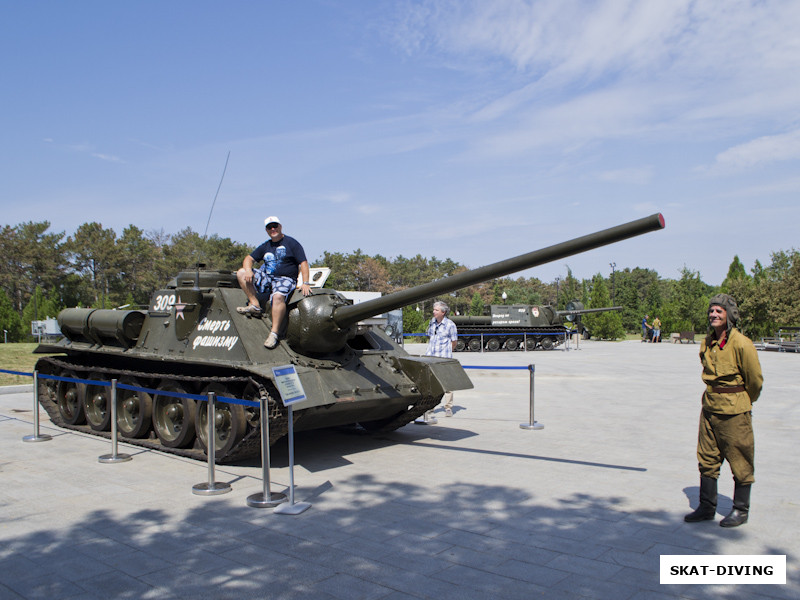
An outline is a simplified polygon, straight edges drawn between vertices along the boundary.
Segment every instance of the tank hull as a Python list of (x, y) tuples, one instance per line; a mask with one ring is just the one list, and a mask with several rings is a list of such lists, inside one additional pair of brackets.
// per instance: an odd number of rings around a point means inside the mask
[[(566, 310), (560, 311), (549, 305), (490, 305), (491, 316), (456, 316), (452, 317), (458, 328), (460, 340), (457, 350), (486, 351), (533, 349), (552, 350), (565, 341), (568, 335), (579, 333), (585, 340), (590, 337), (589, 331), (582, 323), (580, 317), (584, 314), (620, 310), (620, 306), (586, 309), (577, 300), (569, 303)], [(571, 322), (571, 328), (562, 324), (565, 319)]]
[[(376, 326), (358, 326), (344, 348), (310, 355), (298, 353), (284, 340), (272, 351), (262, 346), (272, 326), (268, 317), (253, 318), (239, 314), (235, 308), (246, 303), (244, 292), (231, 286), (197, 289), (187, 286), (191, 277), (177, 277), (175, 286), (156, 291), (146, 311), (71, 309), (62, 312), (67, 337), (57, 343), (40, 345), (35, 352), (64, 354), (57, 357), (43, 357), (36, 363), (39, 374), (106, 382), (114, 379), (151, 392), (123, 392), (118, 401), (120, 437), (127, 442), (199, 459), (205, 459), (205, 429), (200, 427), (204, 403), (192, 400), (180, 401), (157, 393), (161, 390), (203, 395), (212, 389), (219, 398), (217, 410), (222, 412), (223, 437), (215, 444), (218, 462), (241, 460), (260, 452), (259, 409), (224, 403), (224, 397), (254, 403), (268, 402), (271, 444), (287, 433), (287, 413), (275, 385), (272, 367), (294, 364), (308, 400), (294, 412), (296, 431), (357, 424), (372, 431), (389, 431), (409, 423), (437, 404), (445, 390), (469, 389), (473, 385), (456, 359), (411, 356)], [(56, 425), (108, 437), (110, 428), (110, 388), (86, 383), (70, 383), (40, 377), (40, 401)], [(290, 309), (303, 298), (298, 293), (289, 300)], [(128, 326), (131, 321), (142, 324), (138, 331)], [(122, 423), (138, 422), (124, 430)], [(170, 420), (177, 411), (181, 420)], [(139, 424), (148, 418), (152, 425)], [(322, 295), (337, 293), (324, 289)], [(103, 327), (92, 327), (94, 321)]]

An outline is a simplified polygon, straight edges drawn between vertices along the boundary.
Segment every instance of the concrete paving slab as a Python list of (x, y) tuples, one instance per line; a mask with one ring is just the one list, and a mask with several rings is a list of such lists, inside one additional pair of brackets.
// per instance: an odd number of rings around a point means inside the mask
[[(296, 517), (248, 507), (245, 498), (262, 490), (259, 462), (216, 467), (217, 480), (232, 483), (232, 493), (210, 497), (192, 495), (192, 486), (207, 480), (207, 464), (120, 444), (132, 462), (100, 465), (96, 458), (111, 451), (107, 440), (54, 428), (42, 411), (40, 428), (54, 439), (33, 444), (20, 441), (32, 432), (32, 393), (28, 390), (0, 394), (0, 598), (485, 598), (800, 598), (799, 486), (795, 448), (800, 430), (797, 373), (800, 364), (796, 355), (760, 352), (766, 388), (754, 411), (757, 462), (750, 523), (727, 531), (714, 522), (687, 524), (681, 519), (696, 503), (699, 481), (694, 453), (701, 388), (698, 345), (589, 342), (569, 351), (456, 354), (468, 370), (476, 388), (455, 393), (455, 415), (448, 419), (439, 409), (437, 426), (411, 424), (387, 435), (372, 436), (352, 428), (296, 433), (296, 499), (313, 505)], [(658, 569), (662, 554), (786, 554), (787, 585), (660, 585)], [(272, 491), (285, 492), (289, 479), (286, 442), (272, 446)], [(529, 420), (529, 364), (534, 364), (535, 420), (546, 427), (534, 432), (518, 427)], [(729, 511), (733, 484), (729, 469), (722, 467), (719, 514)], [(425, 346), (408, 344), (409, 351), (420, 353)]]

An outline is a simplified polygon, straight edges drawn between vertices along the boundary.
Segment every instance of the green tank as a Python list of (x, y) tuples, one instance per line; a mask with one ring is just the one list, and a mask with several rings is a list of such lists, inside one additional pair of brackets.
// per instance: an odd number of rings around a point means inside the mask
[[(410, 355), (378, 326), (361, 324), (363, 320), (401, 307), (664, 227), (663, 216), (657, 214), (520, 256), (354, 305), (336, 290), (315, 287), (307, 298), (297, 291), (288, 298), (288, 325), (280, 345), (271, 351), (263, 346), (271, 325), (268, 314), (258, 319), (236, 313), (246, 300), (233, 272), (190, 271), (179, 273), (169, 284), (153, 293), (147, 310), (66, 309), (57, 316), (64, 337), (56, 343), (38, 345), (36, 353), (57, 354), (38, 359), (36, 371), (64, 379), (39, 378), (39, 399), (55, 425), (104, 436), (110, 436), (110, 387), (91, 383), (116, 379), (121, 384), (148, 389), (150, 393), (117, 387), (118, 433), (125, 441), (200, 459), (205, 459), (207, 422), (206, 403), (167, 395), (159, 392), (180, 392), (204, 395), (211, 391), (224, 398), (267, 402), (271, 444), (287, 433), (287, 412), (275, 387), (272, 367), (290, 364), (295, 367), (309, 401), (293, 412), (297, 431), (359, 423), (367, 431), (389, 432), (410, 422), (438, 404), (444, 392), (473, 387), (458, 360)], [(216, 408), (216, 460), (230, 462), (259, 453), (260, 447), (260, 409), (232, 402), (219, 401)]]
[[(490, 315), (478, 316), (455, 316), (451, 317), (458, 327), (459, 335), (456, 351), (497, 351), (503, 349), (512, 351), (522, 349), (533, 350), (539, 348), (546, 350), (552, 350), (563, 341), (567, 335), (578, 333), (585, 339), (589, 339), (590, 335), (589, 329), (582, 323), (581, 316), (585, 314), (622, 310), (620, 306), (585, 309), (580, 301), (574, 300), (567, 304), (566, 310), (558, 310), (550, 305), (490, 305)], [(568, 328), (564, 324), (564, 320), (569, 321), (573, 327)]]

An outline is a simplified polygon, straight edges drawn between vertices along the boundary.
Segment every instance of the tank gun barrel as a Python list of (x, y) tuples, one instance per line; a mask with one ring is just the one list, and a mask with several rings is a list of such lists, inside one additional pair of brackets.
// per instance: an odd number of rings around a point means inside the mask
[(568, 310), (564, 310), (556, 311), (557, 316), (566, 316), (579, 315), (602, 312), (609, 311), (616, 311), (624, 309), (622, 306), (613, 306), (611, 307), (606, 307), (586, 309)]
[(333, 314), (333, 319), (338, 327), (345, 328), (359, 321), (379, 314), (486, 281), (507, 275), (653, 231), (663, 229), (665, 225), (664, 219), (660, 212), (652, 215), (512, 258), (394, 293), (355, 305), (338, 307)]

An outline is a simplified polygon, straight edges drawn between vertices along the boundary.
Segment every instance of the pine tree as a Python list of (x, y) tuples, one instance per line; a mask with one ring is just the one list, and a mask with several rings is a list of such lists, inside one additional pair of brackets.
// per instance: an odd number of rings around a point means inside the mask
[[(622, 319), (617, 311), (602, 312), (584, 315), (582, 319), (589, 329), (593, 337), (612, 340), (624, 337), (625, 333), (622, 323)], [(587, 308), (604, 308), (611, 305), (609, 290), (602, 275), (598, 273), (591, 281), (591, 297)]]

